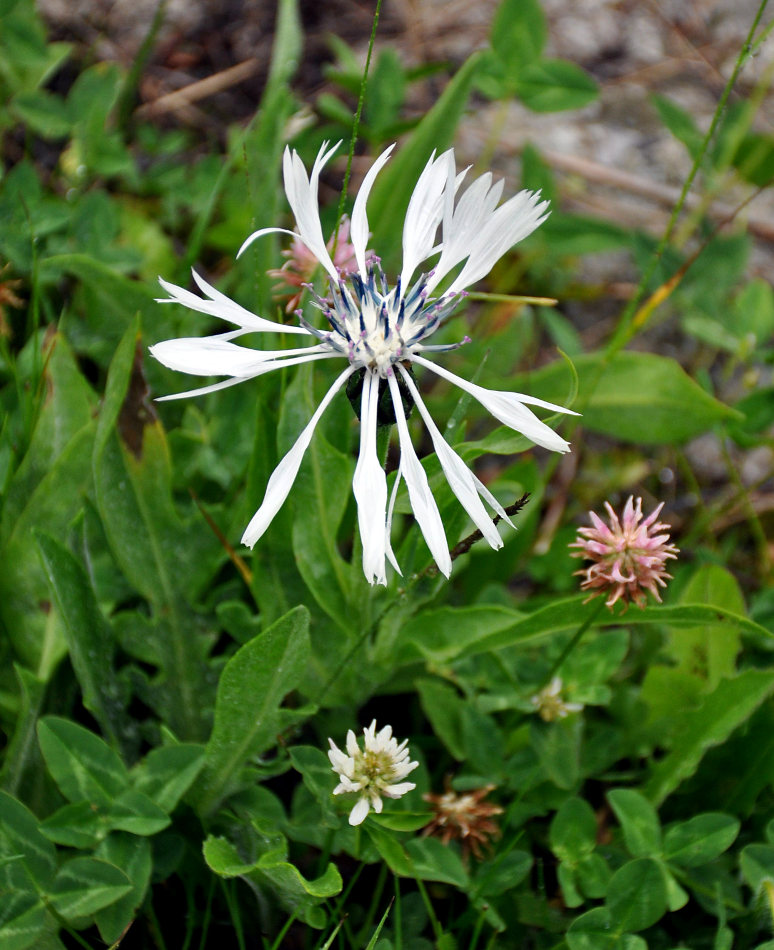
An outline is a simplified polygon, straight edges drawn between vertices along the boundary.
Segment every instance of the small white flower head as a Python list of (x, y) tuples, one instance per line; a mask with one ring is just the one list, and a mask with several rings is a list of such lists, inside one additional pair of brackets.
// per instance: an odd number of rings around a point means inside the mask
[(562, 697), (563, 683), (561, 677), (555, 676), (550, 682), (537, 693), (529, 699), (536, 711), (545, 722), (550, 722), (566, 718), (570, 713), (579, 712), (583, 709), (583, 704), (575, 702), (567, 702)]
[(419, 763), (411, 760), (407, 739), (400, 743), (392, 736), (392, 728), (389, 724), (377, 732), (375, 719), (364, 731), (364, 749), (360, 748), (353, 730), (347, 732), (346, 752), (341, 751), (330, 738), (328, 755), (334, 772), (338, 774), (340, 781), (332, 794), (357, 793), (360, 797), (350, 812), (349, 823), (354, 826), (363, 822), (371, 807), (377, 813), (381, 813), (383, 807), (382, 796), (396, 799), (417, 787), (414, 783), (402, 781)]
[[(404, 220), (402, 268), (390, 281), (368, 247), (370, 230), (365, 204), (377, 177), (391, 155), (393, 145), (380, 154), (367, 172), (355, 200), (347, 240), (340, 240), (334, 257), (324, 239), (318, 206), (318, 178), (338, 146), (323, 145), (309, 175), (296, 151), (285, 150), (283, 166), (286, 195), (296, 220), (297, 231), (269, 226), (248, 236), (238, 254), (264, 235), (281, 231), (294, 237), (295, 273), (310, 272), (315, 261), (327, 273), (328, 289), (322, 296), (309, 287), (310, 304), (306, 313), (298, 312), (298, 324), (277, 323), (247, 310), (212, 287), (195, 271), (192, 276), (202, 295), (161, 280), (165, 304), (176, 303), (230, 324), (232, 328), (210, 337), (163, 340), (150, 348), (151, 355), (173, 370), (201, 376), (224, 375), (224, 380), (162, 399), (197, 396), (223, 389), (285, 367), (334, 360), (343, 365), (305, 428), (269, 478), (263, 502), (246, 527), (241, 541), (252, 549), (287, 499), (319, 420), (339, 390), (346, 387), (350, 399), (360, 398), (360, 448), (352, 483), (362, 544), (364, 575), (370, 583), (387, 584), (387, 562), (400, 574), (389, 536), (399, 483), (405, 482), (413, 513), (440, 572), (449, 577), (452, 561), (440, 513), (408, 431), (407, 412), (415, 404), (451, 490), (486, 541), (496, 550), (504, 545), (490, 511), (512, 525), (504, 508), (449, 444), (424, 403), (413, 374), (419, 368), (457, 386), (484, 406), (498, 421), (550, 451), (567, 452), (570, 444), (534, 413), (531, 406), (568, 415), (573, 411), (529, 395), (506, 390), (489, 390), (452, 373), (435, 360), (466, 342), (436, 343), (430, 340), (456, 308), (467, 288), (482, 278), (510, 248), (533, 232), (548, 216), (548, 203), (537, 193), (522, 191), (500, 204), (504, 184), (486, 172), (463, 189), (467, 169), (457, 173), (453, 150), (430, 157), (413, 190)], [(391, 494), (377, 448), (377, 428), (395, 422), (401, 457)], [(262, 350), (235, 342), (247, 334), (292, 334), (299, 346)], [(288, 279), (290, 266), (280, 272)]]

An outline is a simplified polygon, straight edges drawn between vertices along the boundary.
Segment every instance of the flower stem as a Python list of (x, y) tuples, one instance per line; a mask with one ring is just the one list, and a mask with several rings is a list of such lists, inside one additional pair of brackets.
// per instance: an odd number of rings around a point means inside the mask
[(365, 99), (367, 83), (371, 60), (379, 19), (382, 0), (377, 0), (376, 5), (363, 75), (360, 86), (358, 101), (353, 123), (346, 168), (341, 194), (337, 210), (335, 234), (331, 258), (335, 259), (338, 242), (340, 224), (343, 217), (355, 147), (358, 135), (362, 111)]
[(590, 628), (601, 612), (602, 609), (605, 605), (604, 597), (600, 597), (597, 602), (596, 609), (590, 612), (586, 618), (580, 625), (575, 633), (553, 665), (545, 680), (544, 687), (549, 685), (551, 681), (558, 672), (566, 660), (578, 645), (586, 631)]

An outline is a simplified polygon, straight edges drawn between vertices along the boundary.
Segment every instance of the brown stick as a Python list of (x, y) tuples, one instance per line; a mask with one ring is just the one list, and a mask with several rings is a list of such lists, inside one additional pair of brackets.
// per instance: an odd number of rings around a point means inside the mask
[(143, 104), (136, 109), (135, 115), (140, 118), (146, 118), (185, 108), (195, 102), (223, 91), (256, 74), (261, 69), (261, 61), (256, 58), (251, 58), (203, 79), (190, 83), (182, 88), (162, 96), (151, 102)]

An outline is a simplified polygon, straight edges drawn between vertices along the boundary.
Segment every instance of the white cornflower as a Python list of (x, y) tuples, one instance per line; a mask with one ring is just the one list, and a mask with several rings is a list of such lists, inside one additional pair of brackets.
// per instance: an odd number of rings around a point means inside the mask
[(537, 712), (544, 721), (551, 722), (566, 718), (570, 713), (579, 712), (584, 708), (582, 703), (565, 701), (562, 697), (563, 682), (560, 677), (554, 676), (549, 683), (536, 694), (530, 697), (530, 701)]
[[(368, 582), (386, 584), (386, 560), (400, 572), (390, 544), (390, 525), (399, 482), (405, 480), (416, 521), (440, 570), (448, 577), (452, 566), (444, 528), (424, 470), (411, 443), (404, 405), (416, 404), (451, 489), (492, 548), (502, 547), (502, 539), (481, 498), (502, 518), (510, 522), (502, 506), (449, 445), (429, 415), (410, 370), (418, 365), (459, 386), (485, 406), (499, 421), (548, 449), (566, 453), (570, 445), (533, 414), (527, 404), (565, 413), (571, 411), (528, 395), (484, 389), (431, 362), (426, 356), (462, 345), (428, 345), (427, 341), (455, 307), (465, 288), (486, 275), (504, 253), (540, 225), (547, 215), (547, 204), (534, 193), (524, 190), (497, 207), (504, 185), (486, 172), (456, 198), (467, 170), (456, 174), (453, 150), (431, 157), (413, 190), (403, 226), (403, 270), (391, 288), (377, 260), (366, 256), (369, 233), (366, 202), (377, 175), (390, 156), (393, 146), (382, 152), (366, 175), (353, 206), (350, 237), (358, 268), (344, 279), (340, 276), (323, 238), (317, 201), (319, 174), (335, 150), (326, 144), (320, 150), (309, 177), (296, 151), (284, 150), (285, 191), (297, 223), (297, 233), (273, 226), (256, 231), (243, 243), (240, 254), (257, 238), (272, 232), (289, 233), (311, 251), (329, 276), (329, 297), (310, 295), (328, 326), (320, 330), (298, 312), (299, 326), (280, 324), (255, 315), (216, 290), (194, 271), (193, 277), (204, 297), (161, 280), (169, 296), (162, 303), (175, 302), (233, 324), (237, 329), (209, 337), (171, 339), (150, 347), (151, 354), (171, 369), (204, 376), (223, 375), (227, 380), (163, 399), (175, 399), (209, 393), (274, 370), (313, 361), (342, 358), (347, 361), (295, 443), (270, 476), (263, 502), (244, 532), (242, 542), (253, 548), (288, 496), (318, 421), (337, 392), (350, 380), (347, 393), (360, 397), (360, 450), (353, 481), (363, 552), (363, 569)], [(400, 461), (389, 504), (386, 475), (377, 455), (377, 425), (397, 422)], [(317, 339), (313, 345), (280, 350), (257, 350), (235, 344), (234, 339), (253, 332), (303, 335)], [(432, 296), (451, 272), (456, 272), (446, 289)], [(414, 276), (430, 259), (436, 261)]]
[(414, 783), (401, 781), (420, 763), (409, 760), (408, 740), (399, 743), (392, 735), (392, 726), (386, 725), (377, 734), (375, 719), (364, 731), (364, 750), (360, 749), (353, 731), (348, 730), (346, 742), (346, 753), (342, 752), (330, 738), (328, 755), (334, 772), (338, 774), (340, 781), (332, 794), (357, 793), (361, 796), (350, 812), (349, 823), (354, 826), (363, 822), (372, 807), (376, 813), (381, 813), (383, 807), (382, 796), (396, 799), (417, 787)]

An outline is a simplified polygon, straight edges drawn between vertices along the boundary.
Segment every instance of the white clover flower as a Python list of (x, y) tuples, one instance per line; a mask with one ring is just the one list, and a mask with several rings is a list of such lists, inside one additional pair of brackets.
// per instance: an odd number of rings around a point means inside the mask
[[(426, 355), (451, 350), (462, 344), (430, 345), (426, 342), (455, 307), (465, 288), (486, 275), (502, 255), (546, 220), (548, 202), (524, 190), (497, 207), (504, 185), (486, 172), (457, 197), (467, 170), (456, 174), (453, 149), (430, 158), (413, 191), (404, 221), (402, 272), (391, 288), (377, 260), (366, 257), (369, 235), (366, 202), (377, 175), (390, 156), (393, 146), (382, 152), (366, 175), (353, 206), (350, 236), (358, 268), (344, 279), (340, 276), (323, 238), (317, 201), (319, 174), (335, 150), (325, 144), (320, 150), (309, 177), (296, 151), (284, 150), (285, 190), (299, 231), (270, 227), (256, 231), (245, 241), (239, 253), (262, 235), (275, 232), (289, 233), (311, 251), (329, 276), (329, 298), (311, 295), (328, 326), (320, 330), (299, 313), (299, 326), (280, 324), (255, 315), (216, 290), (194, 271), (193, 277), (204, 297), (159, 279), (169, 296), (159, 302), (177, 303), (235, 325), (237, 329), (209, 337), (171, 339), (150, 347), (151, 354), (170, 369), (203, 376), (224, 375), (227, 380), (162, 399), (175, 399), (209, 393), (277, 369), (313, 361), (342, 358), (347, 361), (295, 443), (270, 476), (263, 502), (244, 532), (242, 542), (253, 548), (288, 496), (318, 421), (337, 392), (352, 378), (360, 392), (360, 451), (353, 482), (363, 551), (363, 569), (368, 582), (386, 584), (386, 560), (400, 573), (390, 542), (390, 524), (399, 482), (404, 478), (416, 520), (439, 569), (448, 577), (453, 566), (439, 512), (409, 435), (403, 401), (416, 404), (451, 489), (492, 548), (502, 547), (500, 535), (481, 499), (510, 524), (505, 510), (450, 446), (432, 420), (409, 369), (418, 365), (453, 383), (479, 401), (497, 420), (552, 451), (567, 452), (570, 445), (533, 414), (528, 404), (568, 414), (570, 410), (527, 395), (485, 389), (428, 360)], [(387, 411), (397, 424), (401, 458), (388, 506), (386, 473), (377, 456), (377, 427)], [(258, 350), (235, 344), (237, 338), (253, 332), (303, 335), (317, 339), (313, 345), (281, 350)], [(447, 288), (432, 296), (443, 280), (456, 271)], [(431, 259), (436, 260), (415, 278), (416, 272)]]
[(371, 807), (377, 814), (383, 810), (382, 796), (396, 799), (417, 787), (414, 783), (401, 781), (420, 763), (409, 760), (408, 740), (399, 743), (392, 735), (392, 727), (388, 724), (377, 733), (375, 719), (364, 731), (364, 750), (360, 749), (353, 731), (348, 730), (346, 742), (346, 753), (342, 752), (330, 738), (328, 755), (334, 772), (338, 774), (340, 781), (332, 794), (357, 793), (361, 796), (350, 812), (349, 823), (354, 826), (363, 823)]
[(530, 701), (541, 718), (547, 723), (566, 718), (570, 713), (579, 712), (584, 708), (582, 703), (565, 701), (562, 697), (563, 682), (560, 677), (554, 676), (549, 683), (536, 694), (530, 697)]

